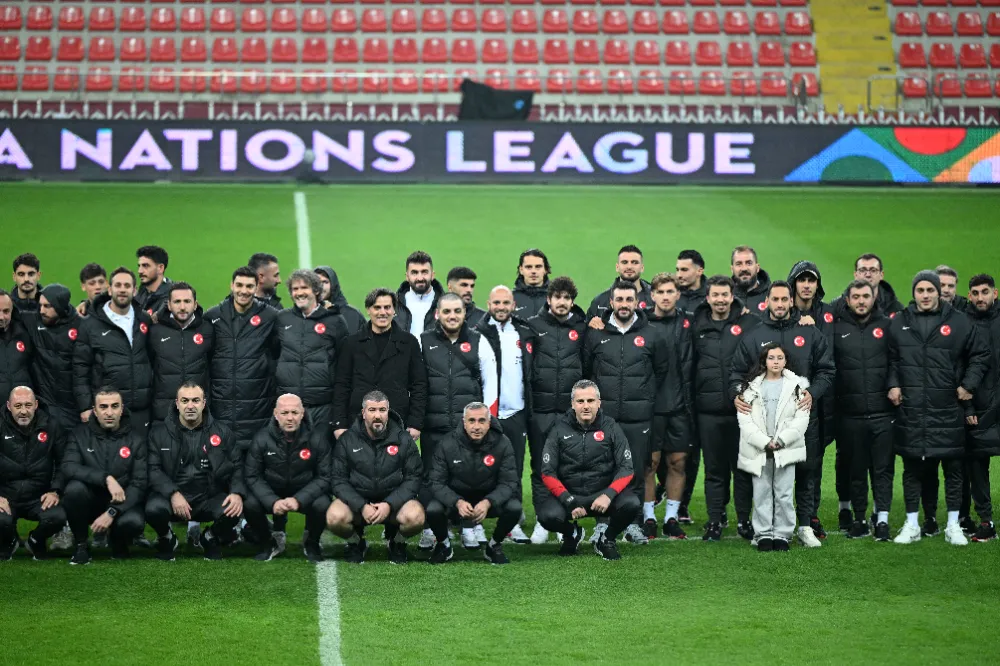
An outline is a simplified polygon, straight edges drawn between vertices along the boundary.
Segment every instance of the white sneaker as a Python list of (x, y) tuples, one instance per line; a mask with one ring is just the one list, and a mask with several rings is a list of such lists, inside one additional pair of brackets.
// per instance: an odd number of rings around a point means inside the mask
[(921, 540), (922, 536), (920, 526), (906, 522), (898, 534), (893, 541), (898, 544), (910, 544)]
[(626, 528), (624, 536), (625, 540), (635, 545), (646, 545), (649, 543), (649, 539), (644, 535), (641, 528), (637, 525), (633, 523)]
[(946, 526), (945, 533), (945, 539), (947, 543), (959, 546), (966, 546), (969, 542), (962, 529), (959, 523), (950, 523)]
[(530, 538), (531, 544), (540, 545), (546, 543), (549, 537), (549, 531), (544, 528), (540, 523), (536, 523)]
[(436, 539), (433, 534), (432, 530), (425, 528), (422, 533), (417, 547), (421, 550), (432, 550), (436, 544)]
[(821, 547), (821, 543), (810, 526), (803, 526), (798, 529), (798, 539), (803, 546), (810, 548), (816, 548)]
[(477, 537), (476, 532), (473, 528), (462, 528), (461, 533), (461, 541), (463, 546), (467, 549), (480, 549), (480, 543)]
[(507, 536), (508, 539), (518, 544), (526, 544), (530, 542), (530, 538), (525, 533), (520, 525), (516, 525)]
[(285, 551), (286, 547), (287, 537), (285, 532), (282, 531), (272, 532), (272, 536), (277, 544), (277, 549), (274, 555), (275, 556), (279, 555)]
[(75, 544), (70, 529), (65, 525), (62, 530), (51, 538), (50, 548), (54, 550), (68, 550), (73, 548)]
[(489, 541), (485, 533), (484, 527), (480, 524), (475, 526), (474, 530), (475, 536), (480, 546), (486, 545)]
[(596, 544), (597, 542), (606, 531), (608, 524), (604, 522), (597, 522), (593, 533), (590, 538), (590, 544)]

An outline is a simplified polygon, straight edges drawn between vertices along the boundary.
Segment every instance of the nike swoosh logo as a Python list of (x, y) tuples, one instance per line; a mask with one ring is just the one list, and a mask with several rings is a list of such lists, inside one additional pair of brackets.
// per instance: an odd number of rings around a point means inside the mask
[(15, 437), (13, 436), (4, 436), (5, 441), (6, 440), (12, 439)]
[(563, 436), (563, 438), (564, 440), (569, 439), (573, 437), (573, 435), (569, 435), (567, 436)]
[(610, 342), (610, 339), (605, 339), (600, 341), (600, 344), (604, 344)]
[(161, 451), (168, 451), (171, 449), (167, 448), (160, 448)]
[(526, 306), (523, 306), (515, 308), (515, 311), (520, 311), (526, 308)]
[(643, 429), (642, 434), (645, 434), (649, 432), (649, 429), (648, 428), (644, 430)]
[(110, 330), (102, 332), (102, 336), (104, 336), (108, 335), (111, 331)]
[(761, 347), (764, 347), (772, 343), (769, 341), (767, 342), (765, 342), (761, 343)]
[(166, 337), (162, 338), (161, 339), (161, 343), (166, 341), (170, 339), (171, 336)]
[(461, 460), (453, 460), (453, 464), (458, 464), (462, 462)]
[(904, 326), (903, 325), (902, 330), (910, 330), (910, 327), (908, 326)]
[(547, 335), (547, 332), (540, 332), (539, 334), (538, 332), (538, 337), (541, 337)]
[(42, 331), (46, 329), (45, 328), (44, 326), (38, 326), (37, 329), (38, 331)]
[(220, 321), (220, 318), (214, 318), (216, 319), (212, 319), (211, 322), (213, 324), (218, 323), (216, 322)]
[(352, 449), (352, 452), (356, 453), (361, 451), (363, 449), (359, 448), (356, 448), (358, 449)]
[(267, 452), (267, 455), (270, 456), (276, 455), (276, 453), (274, 452)]
[(95, 451), (94, 449), (88, 448), (87, 451), (89, 453), (94, 453)]
[(705, 336), (705, 334), (700, 334), (699, 337), (699, 339), (703, 339)]
[(848, 334), (843, 334), (841, 337), (842, 339), (847, 337), (850, 336), (850, 333), (846, 333)]
[(283, 328), (286, 330), (290, 329), (293, 325), (287, 325)]
[(609, 308), (606, 306), (597, 306), (597, 309), (600, 310), (606, 310)]
[(429, 346), (428, 350), (433, 350), (438, 348), (440, 346)]

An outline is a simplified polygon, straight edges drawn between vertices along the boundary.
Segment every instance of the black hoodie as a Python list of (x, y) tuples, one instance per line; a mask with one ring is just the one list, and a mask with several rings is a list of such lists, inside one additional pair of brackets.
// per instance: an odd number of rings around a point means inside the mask
[(531, 394), (532, 413), (549, 414), (563, 414), (570, 408), (572, 386), (583, 377), (583, 361), (582, 356), (587, 328), (587, 317), (581, 307), (573, 305), (569, 319), (562, 323), (553, 315), (546, 304), (536, 315), (527, 320), (527, 324), (534, 330), (534, 343)]
[(735, 291), (734, 296), (744, 302), (745, 307), (751, 311), (759, 314), (762, 316), (767, 316), (762, 314), (767, 308), (767, 293), (770, 287), (771, 281), (769, 274), (762, 268), (758, 270), (757, 279), (757, 284), (745, 289), (738, 279), (734, 276)]
[(187, 381), (194, 381), (204, 389), (206, 397), (210, 395), (209, 376), (209, 366), (214, 343), (214, 327), (205, 319), (200, 304), (191, 316), (191, 323), (183, 330), (168, 310), (162, 310), (158, 316), (158, 322), (153, 325), (149, 341), (150, 356), (153, 368), (153, 420), (161, 421), (167, 418), (175, 399), (178, 388)]
[(331, 303), (339, 306), (340, 314), (344, 317), (348, 330), (348, 334), (352, 334), (362, 329), (366, 325), (366, 320), (362, 312), (349, 304), (342, 291), (337, 274), (330, 266), (323, 265), (316, 268), (314, 272), (321, 273), (327, 277), (330, 282), (330, 293), (328, 299)]
[(525, 320), (539, 313), (541, 309), (546, 303), (549, 280), (546, 278), (541, 286), (530, 286), (526, 284), (523, 277), (519, 275), (516, 280), (513, 291), (515, 302), (515, 315)]
[(50, 409), (57, 411), (61, 422), (68, 428), (79, 423), (77, 404), (73, 388), (73, 356), (80, 325), (82, 320), (71, 303), (70, 289), (60, 284), (50, 284), (41, 291), (58, 315), (57, 321), (49, 325), (43, 322), (39, 313), (33, 312), (23, 314), (24, 326), (36, 350), (31, 369), (38, 398)]
[(483, 440), (477, 443), (472, 441), (461, 424), (437, 444), (430, 467), (426, 472), (427, 482), (436, 499), (449, 509), (455, 506), (459, 499), (477, 498), (482, 497), (489, 500), (492, 507), (499, 508), (513, 498), (519, 499), (519, 482), (515, 457), (511, 442), (504, 434), (499, 421), (492, 417), (489, 429)]
[[(396, 323), (406, 332), (410, 332), (412, 319), (412, 314), (406, 305), (405, 294), (411, 290), (410, 286), (408, 282), (404, 281), (397, 291), (397, 301), (395, 319)], [(435, 321), (437, 304), (440, 296), (444, 294), (444, 289), (438, 280), (435, 279), (431, 281), (431, 286), (434, 295), (431, 306), (424, 319), (423, 331), (429, 330)], [(473, 326), (476, 322), (470, 321), (467, 316), (466, 320), (469, 326)]]
[[(968, 435), (967, 439), (970, 452), (976, 455), (984, 455), (995, 456), (1000, 455), (1000, 301), (996, 301), (988, 311), (980, 313), (970, 301), (965, 309), (969, 317), (978, 328), (981, 337), (989, 347), (991, 358), (989, 367), (971, 401), (971, 408), (978, 419), (978, 424), (967, 428)], [(965, 414), (969, 414), (968, 407)]]
[(693, 313), (697, 307), (706, 301), (708, 290), (705, 278), (702, 276), (700, 286), (692, 289), (684, 289), (680, 291), (680, 296), (676, 307), (684, 311)]
[[(834, 309), (828, 304), (823, 302), (825, 291), (823, 287), (821, 274), (815, 263), (808, 261), (799, 261), (792, 268), (789, 274), (788, 281), (793, 290), (792, 296), (794, 301), (795, 293), (795, 284), (800, 275), (806, 272), (812, 272), (817, 277), (817, 285), (811, 308), (807, 311), (799, 311), (801, 315), (807, 315), (813, 318), (815, 324), (826, 337), (829, 348), (833, 350)], [(834, 391), (829, 391), (818, 406), (822, 427), (821, 436), (825, 445), (833, 441), (835, 429), (834, 415), (836, 403)]]
[(39, 308), (39, 300), (43, 287), (40, 283), (36, 286), (34, 298), (26, 298), (20, 297), (16, 282), (9, 293), (9, 294), (16, 309), (22, 312), (37, 312)]

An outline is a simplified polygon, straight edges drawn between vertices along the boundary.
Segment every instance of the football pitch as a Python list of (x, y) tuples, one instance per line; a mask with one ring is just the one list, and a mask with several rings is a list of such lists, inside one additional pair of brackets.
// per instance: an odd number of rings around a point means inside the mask
[[(242, 547), (215, 564), (184, 548), (175, 563), (162, 563), (135, 549), (132, 562), (113, 561), (99, 549), (90, 567), (70, 567), (64, 558), (35, 564), (21, 551), (0, 569), (0, 664), (381, 664), (816, 663), (996, 663), (1000, 642), (1000, 542), (951, 547), (939, 536), (908, 546), (848, 540), (838, 534), (832, 445), (826, 459), (821, 517), (831, 535), (820, 549), (760, 555), (735, 535), (735, 516), (719, 544), (700, 541), (705, 515), (700, 474), (687, 541), (621, 546), (622, 561), (602, 562), (584, 542), (576, 558), (556, 557), (557, 544), (505, 547), (512, 564), (491, 568), (478, 553), (456, 548), (456, 560), (439, 568), (414, 560), (406, 567), (390, 566), (375, 529), (369, 531), (369, 560), (359, 567), (342, 563), (340, 540), (325, 539), (326, 564), (307, 565), (298, 544), (303, 524), (292, 517), (287, 554), (270, 563), (256, 563)], [(8, 262), (20, 252), (35, 252), (42, 262), (42, 283), (61, 282), (78, 292), (78, 270), (87, 262), (134, 267), (136, 247), (159, 244), (171, 253), (167, 276), (192, 282), (205, 309), (226, 296), (232, 271), (259, 250), (277, 254), (285, 277), (298, 265), (301, 252), (336, 269), (348, 300), (359, 308), (371, 287), (400, 285), (406, 255), (419, 248), (432, 254), (441, 281), (452, 266), (468, 265), (478, 272), (477, 300), (482, 306), (492, 285), (513, 283), (519, 252), (536, 246), (548, 253), (555, 275), (573, 276), (583, 305), (611, 284), (618, 247), (636, 243), (644, 252), (646, 278), (673, 267), (678, 250), (696, 248), (706, 257), (707, 275), (729, 272), (729, 252), (736, 244), (752, 244), (772, 279), (784, 278), (797, 259), (817, 262), (830, 301), (853, 276), (853, 260), (864, 251), (879, 253), (899, 299), (908, 303), (914, 272), (946, 262), (959, 272), (959, 294), (973, 273), (1000, 271), (1000, 191), (849, 188), (695, 188), (414, 186), (0, 184), (0, 225)], [(904, 520), (898, 467), (890, 524), (895, 532)], [(304, 192), (304, 208), (295, 209), (296, 191)], [(535, 524), (527, 496), (528, 529)], [(938, 519), (945, 521), (943, 488)]]

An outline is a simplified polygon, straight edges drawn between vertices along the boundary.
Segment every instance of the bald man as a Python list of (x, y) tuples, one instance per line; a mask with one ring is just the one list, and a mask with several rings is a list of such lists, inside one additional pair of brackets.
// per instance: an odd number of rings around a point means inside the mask
[(46, 540), (57, 532), (66, 522), (66, 515), (60, 503), (60, 496), (64, 486), (63, 477), (57, 466), (56, 447), (60, 442), (61, 434), (43, 411), (38, 411), (38, 403), (32, 390), (24, 386), (18, 386), (11, 391), (0, 419), (0, 525), (0, 561), (10, 560), (18, 545), (16, 528), (19, 518), (40, 523), (29, 535), (25, 543), (35, 560), (45, 559), (47, 555)]
[[(532, 357), (534, 349), (535, 333), (528, 323), (514, 315), (516, 304), (512, 290), (503, 284), (493, 288), (489, 294), (487, 314), (475, 327), (489, 341), (497, 360), (499, 395), (498, 418), (504, 434), (510, 441), (513, 447), (519, 484), (517, 497), (521, 496), (520, 481), (522, 477), (530, 412)], [(518, 523), (508, 536), (517, 543), (527, 543), (531, 541)]]
[(269, 561), (284, 551), (284, 537), (271, 534), (266, 516), (280, 517), (294, 511), (306, 515), (306, 533), (303, 544), (305, 556), (312, 564), (323, 560), (319, 540), (325, 526), (326, 512), (330, 505), (331, 435), (328, 423), (312, 424), (304, 420), (305, 412), (301, 399), (292, 393), (278, 397), (271, 422), (254, 436), (245, 461), (245, 484), (248, 490), (244, 507), (244, 516), (258, 543), (262, 544), (262, 550), (254, 557), (258, 561)]

